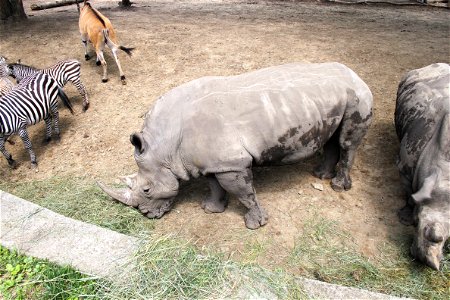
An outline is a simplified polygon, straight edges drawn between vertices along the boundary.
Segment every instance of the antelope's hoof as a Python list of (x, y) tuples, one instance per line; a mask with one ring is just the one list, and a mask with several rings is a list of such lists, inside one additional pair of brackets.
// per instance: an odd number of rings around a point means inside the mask
[(96, 61), (96, 65), (99, 66), (101, 65), (101, 62), (100, 61)]
[(104, 79), (106, 78), (102, 79), (102, 82), (105, 83), (109, 80), (108, 79)]
[(85, 60), (88, 61), (90, 58), (90, 56), (86, 54), (85, 56)]

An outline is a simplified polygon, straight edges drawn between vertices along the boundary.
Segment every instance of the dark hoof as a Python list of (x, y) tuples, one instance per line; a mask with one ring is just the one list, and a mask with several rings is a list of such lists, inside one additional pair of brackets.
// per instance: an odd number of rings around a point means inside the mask
[(109, 80), (107, 79), (102, 79), (102, 82), (105, 83)]
[(85, 57), (86, 62), (87, 61), (90, 60), (90, 56), (86, 54)]
[(351, 185), (352, 185), (351, 181), (347, 180), (340, 180), (336, 177), (332, 179), (331, 184), (332, 189), (337, 192), (340, 192), (344, 190), (347, 191), (351, 189)]
[(263, 210), (260, 206), (259, 208), (250, 209), (246, 214), (244, 217), (246, 227), (249, 229), (258, 229), (258, 228), (267, 224), (268, 218), (268, 216), (264, 209)]
[(85, 103), (84, 105), (83, 103), (83, 112), (86, 112), (87, 111), (89, 107), (89, 103)]
[(31, 169), (37, 169), (38, 165), (36, 161), (35, 162), (31, 162)]
[(45, 145), (49, 144), (52, 138), (50, 137), (46, 137), (42, 142), (43, 145)]
[(224, 200), (224, 202), (214, 201), (207, 199), (203, 201), (201, 205), (202, 209), (204, 209), (205, 213), (220, 213), (224, 212), (227, 206), (227, 204)]
[(101, 62), (100, 61), (96, 61), (96, 65), (99, 66), (101, 65)]
[(18, 165), (17, 165), (16, 161), (11, 158), (9, 159), (8, 160), (8, 164), (11, 169), (16, 169)]
[(60, 143), (61, 139), (59, 135), (58, 134), (55, 138), (54, 136), (54, 139), (56, 143)]

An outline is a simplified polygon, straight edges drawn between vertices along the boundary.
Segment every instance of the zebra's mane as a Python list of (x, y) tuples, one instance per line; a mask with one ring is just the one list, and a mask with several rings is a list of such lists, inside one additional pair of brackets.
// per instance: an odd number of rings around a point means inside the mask
[(30, 69), (34, 71), (40, 70), (38, 68), (31, 66), (20, 63), (12, 63), (14, 64), (9, 64), (9, 66), (13, 67), (17, 66), (24, 69)]

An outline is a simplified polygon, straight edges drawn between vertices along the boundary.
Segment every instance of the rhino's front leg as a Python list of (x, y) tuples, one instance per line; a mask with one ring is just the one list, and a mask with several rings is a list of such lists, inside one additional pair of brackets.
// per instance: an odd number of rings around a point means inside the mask
[(213, 176), (208, 176), (207, 178), (211, 193), (209, 197), (202, 202), (201, 207), (208, 213), (220, 213), (224, 211), (228, 203), (228, 200), (226, 196), (226, 192), (220, 185), (217, 179)]
[(412, 195), (411, 182), (409, 179), (410, 178), (400, 171), (400, 175), (401, 183), (403, 187), (406, 192), (406, 196), (407, 198), (405, 206), (398, 211), (398, 217), (400, 218), (400, 222), (405, 225), (409, 226), (414, 224), (414, 215), (413, 217), (415, 203), (411, 196)]
[(222, 173), (217, 173), (216, 177), (219, 183), (227, 192), (237, 196), (239, 200), (248, 210), (244, 218), (246, 227), (250, 229), (256, 229), (266, 224), (268, 219), (268, 216), (266, 212), (260, 205), (256, 197), (256, 193), (253, 187), (253, 177), (250, 168), (243, 171), (228, 172)]

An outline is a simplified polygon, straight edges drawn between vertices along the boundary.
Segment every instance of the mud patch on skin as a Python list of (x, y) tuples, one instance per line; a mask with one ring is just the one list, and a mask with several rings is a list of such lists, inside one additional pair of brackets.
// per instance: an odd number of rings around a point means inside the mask
[(326, 121), (319, 122), (308, 131), (300, 135), (302, 126), (295, 127), (288, 130), (285, 134), (278, 138), (278, 142), (281, 143), (265, 150), (261, 153), (261, 158), (258, 164), (263, 165), (275, 165), (282, 164), (282, 160), (287, 156), (299, 152), (307, 152), (309, 157), (322, 148), (324, 144), (328, 141), (338, 127), (336, 119), (333, 119), (329, 125)]

